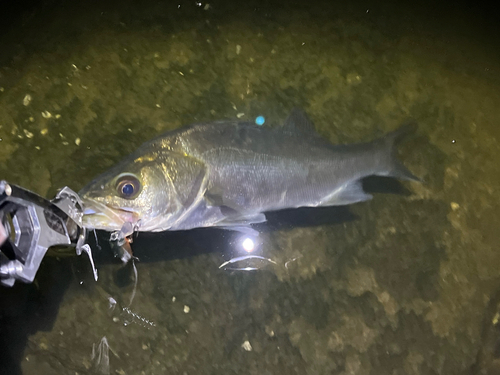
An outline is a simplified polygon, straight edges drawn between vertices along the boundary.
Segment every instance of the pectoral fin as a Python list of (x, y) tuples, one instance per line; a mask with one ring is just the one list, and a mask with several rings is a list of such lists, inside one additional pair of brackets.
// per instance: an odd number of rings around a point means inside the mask
[(242, 216), (241, 212), (243, 207), (233, 200), (229, 199), (224, 196), (222, 188), (218, 186), (214, 186), (209, 188), (205, 191), (204, 196), (207, 206), (212, 206), (221, 207), (221, 208), (226, 216)]
[(218, 187), (213, 187), (209, 189), (208, 188), (204, 195), (205, 201), (206, 201), (208, 206), (215, 206), (219, 207), (224, 206), (223, 198), (222, 193), (223, 195), (222, 189)]
[(254, 236), (259, 235), (257, 231), (250, 227), (251, 224), (255, 224), (265, 222), (266, 218), (263, 213), (251, 214), (243, 214), (235, 208), (226, 205), (221, 194), (212, 189), (212, 190), (206, 192), (205, 197), (208, 206), (217, 206), (224, 218), (224, 219), (216, 223), (214, 226), (222, 229), (240, 232), (245, 234)]

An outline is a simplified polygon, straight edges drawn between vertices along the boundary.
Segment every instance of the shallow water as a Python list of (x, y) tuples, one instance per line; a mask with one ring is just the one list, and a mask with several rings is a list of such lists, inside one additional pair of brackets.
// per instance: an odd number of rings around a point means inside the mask
[[(462, 4), (451, 9), (423, 3), (408, 8), (398, 4), (353, 3), (346, 8), (326, 3), (261, 2), (110, 2), (83, 2), (45, 1), (3, 14), (0, 63), (0, 177), (50, 197), (64, 184), (77, 189), (155, 135), (191, 122), (266, 116), (266, 125), (280, 122), (295, 105), (307, 111), (320, 134), (335, 143), (369, 140), (393, 129), (410, 116), (419, 122), (419, 133), (401, 146), (401, 159), (424, 183), (404, 183), (402, 187), (386, 181), (368, 180), (366, 188), (391, 194), (375, 193), (374, 200), (344, 209), (301, 210), (270, 215), (270, 223), (261, 228), (262, 255), (274, 262), (262, 261), (259, 271), (230, 271), (218, 267), (234, 255), (241, 239), (237, 234), (207, 230), (139, 236), (134, 243), (138, 280), (134, 299), (134, 270), (113, 260), (104, 233), (99, 236), (100, 251), (92, 239), (100, 277), (95, 284), (86, 260), (70, 256), (47, 257), (34, 284), (0, 290), (0, 372), (31, 374), (165, 374), (496, 374), (499, 369), (498, 315), (500, 311), (500, 262), (498, 220), (500, 175), (498, 171), (500, 100), (500, 65), (497, 32), (486, 10)], [(98, 358), (109, 358), (109, 363), (96, 364)]]

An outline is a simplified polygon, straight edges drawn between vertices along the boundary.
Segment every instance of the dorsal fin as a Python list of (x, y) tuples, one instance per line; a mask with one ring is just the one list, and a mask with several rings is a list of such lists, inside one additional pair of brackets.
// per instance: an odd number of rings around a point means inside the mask
[(298, 108), (293, 108), (291, 112), (285, 121), (283, 125), (283, 129), (288, 131), (302, 133), (300, 134), (318, 136), (315, 129), (314, 125), (307, 115), (304, 111)]

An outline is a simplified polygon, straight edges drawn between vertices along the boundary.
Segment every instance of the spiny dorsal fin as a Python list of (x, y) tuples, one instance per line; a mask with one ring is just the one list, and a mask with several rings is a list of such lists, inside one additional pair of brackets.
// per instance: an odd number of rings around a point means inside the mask
[(298, 108), (293, 108), (291, 112), (285, 121), (283, 125), (283, 129), (288, 131), (302, 133), (300, 134), (318, 136), (315, 129), (314, 125), (307, 115), (304, 111)]

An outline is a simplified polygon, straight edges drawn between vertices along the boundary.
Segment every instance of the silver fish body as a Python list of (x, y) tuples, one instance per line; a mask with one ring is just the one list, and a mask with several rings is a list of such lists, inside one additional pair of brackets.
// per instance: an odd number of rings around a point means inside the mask
[(113, 231), (131, 224), (140, 231), (182, 230), (200, 227), (221, 227), (235, 229), (265, 221), (265, 212), (289, 208), (345, 205), (367, 200), (372, 197), (362, 190), (361, 179), (371, 175), (389, 176), (402, 179), (417, 180), (396, 158), (394, 145), (403, 136), (414, 129), (415, 124), (408, 124), (380, 139), (367, 143), (334, 146), (319, 136), (305, 114), (295, 109), (280, 128), (261, 127), (251, 123), (225, 122), (192, 125), (168, 133), (144, 144), (136, 151), (83, 188), (80, 194), (87, 208), (83, 223), (89, 228)]

